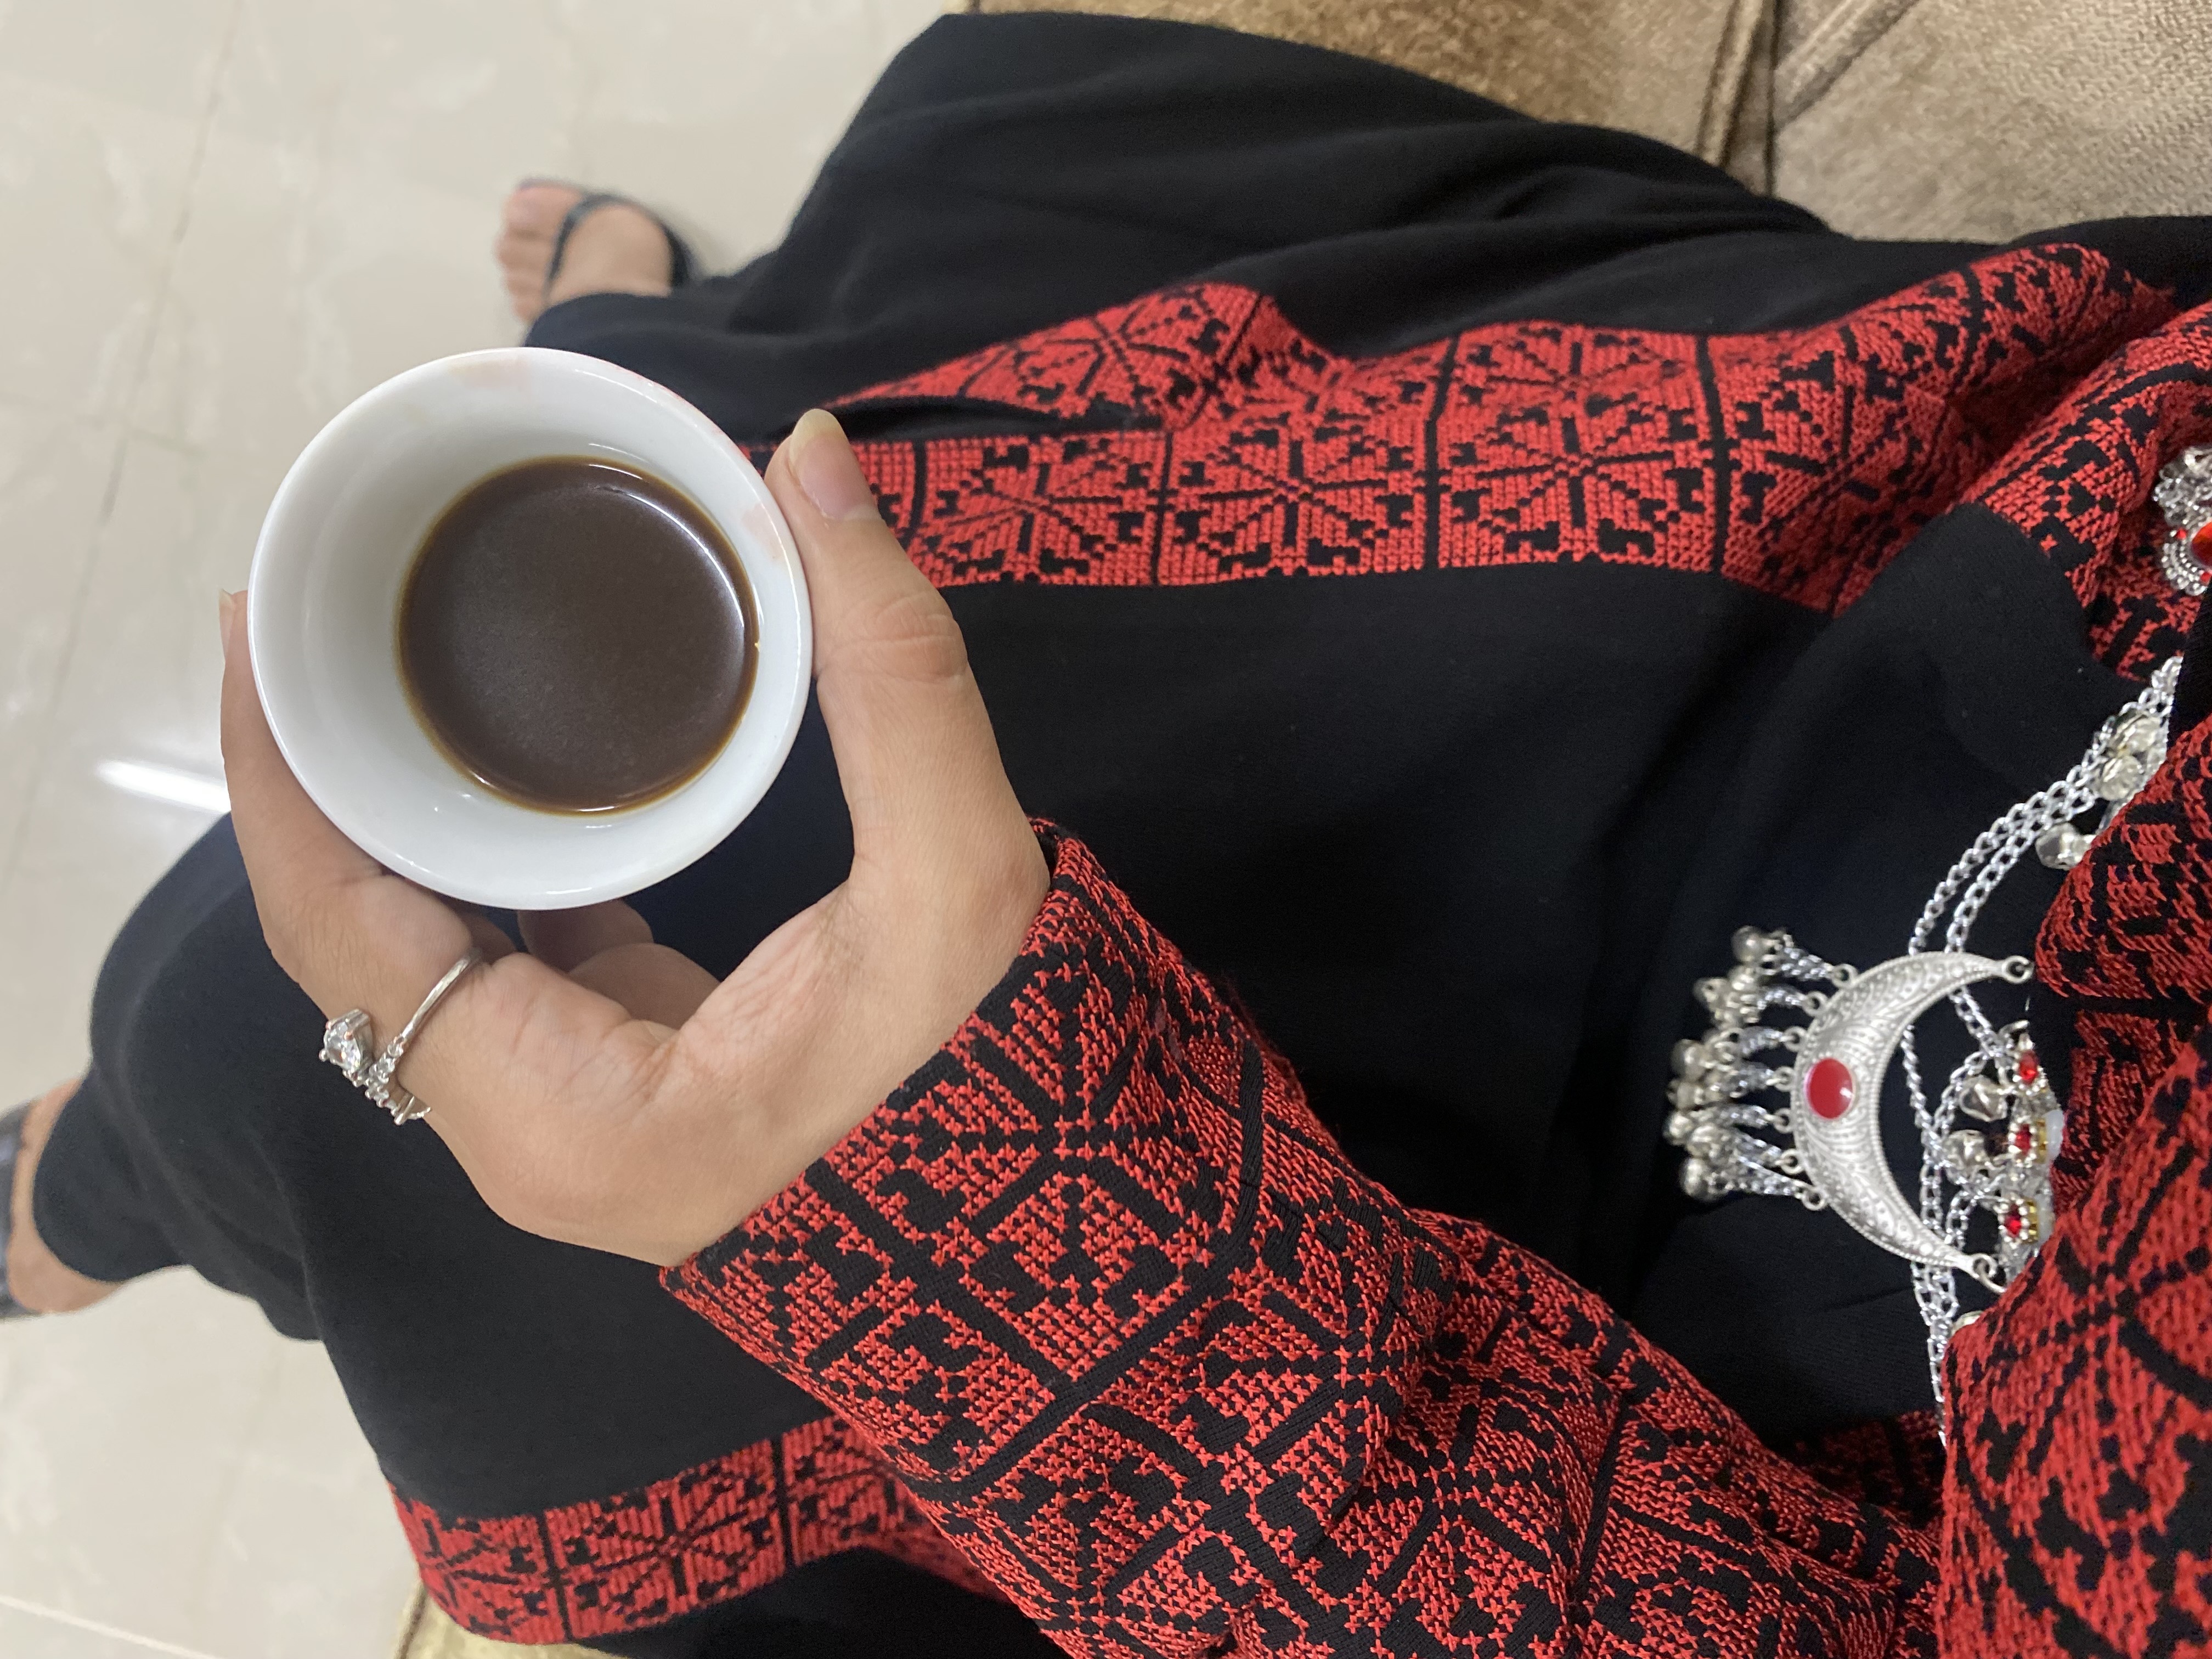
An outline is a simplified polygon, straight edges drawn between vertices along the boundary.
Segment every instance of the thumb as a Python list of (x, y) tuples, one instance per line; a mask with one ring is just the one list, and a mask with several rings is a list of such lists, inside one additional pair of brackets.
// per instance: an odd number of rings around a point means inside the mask
[(804, 416), (770, 464), (766, 478), (792, 528), (808, 580), (815, 623), (817, 689), (853, 822), (856, 879), (877, 871), (941, 895), (1001, 874), (1010, 860), (1038, 859), (1035, 841), (1006, 774), (957, 624), (945, 603), (882, 521), (858, 461), (835, 417), (818, 409)]

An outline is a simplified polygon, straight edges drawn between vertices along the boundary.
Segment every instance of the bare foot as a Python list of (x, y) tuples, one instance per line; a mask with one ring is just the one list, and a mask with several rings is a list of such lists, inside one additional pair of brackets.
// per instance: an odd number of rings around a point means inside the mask
[(57, 1117), (77, 1089), (80, 1079), (57, 1086), (33, 1103), (25, 1122), (21, 1149), (16, 1160), (10, 1197), (11, 1221), (6, 1261), (8, 1289), (16, 1301), (36, 1314), (70, 1313), (94, 1304), (119, 1287), (88, 1278), (63, 1265), (38, 1235), (33, 1217), (32, 1190), (36, 1166)]
[(526, 325), (550, 305), (583, 295), (610, 292), (663, 296), (670, 291), (671, 252), (667, 238), (652, 216), (624, 203), (607, 203), (591, 212), (571, 234), (557, 277), (548, 291), (545, 278), (561, 222), (584, 192), (571, 186), (532, 182), (518, 187), (507, 199), (494, 248), (515, 314)]

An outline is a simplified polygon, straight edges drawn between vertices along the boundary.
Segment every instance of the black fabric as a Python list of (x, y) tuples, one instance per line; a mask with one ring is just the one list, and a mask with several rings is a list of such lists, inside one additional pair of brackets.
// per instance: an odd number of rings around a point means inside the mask
[[(1492, 1219), (1626, 1305), (1765, 1432), (1781, 1434), (1925, 1405), (1929, 1389), (1902, 1269), (1827, 1218), (1759, 1201), (1690, 1215), (1657, 1141), (1668, 1045), (1696, 1028), (1687, 985), (1726, 961), (1728, 932), (1746, 921), (1788, 927), (1826, 955), (1864, 962), (1894, 953), (1929, 886), (1995, 811), (2063, 770), (2121, 689), (2088, 659), (2070, 596), (2039, 556), (1998, 520), (1966, 511), (1929, 532), (1839, 624), (1711, 577), (1571, 564), (1185, 589), (969, 587), (951, 595), (1023, 800), (1081, 833), (1151, 918), (1246, 1001), (1361, 1164), (1415, 1202)], [(549, 311), (532, 338), (612, 359), (672, 386), (744, 441), (774, 437), (805, 408), (1006, 337), (1202, 274), (1256, 286), (1333, 349), (1370, 352), (1510, 318), (1739, 331), (1819, 322), (1964, 260), (1972, 247), (1856, 243), (1665, 147), (1613, 132), (1541, 124), (1399, 70), (1212, 29), (1066, 15), (945, 20), (884, 76), (775, 252), (665, 300), (599, 295)], [(313, 1057), (319, 1016), (266, 957), (227, 828), (217, 828), (149, 896), (110, 957), (93, 1024), (94, 1069), (40, 1170), (38, 1218), (65, 1261), (106, 1278), (181, 1261), (260, 1303), (279, 1329), (325, 1340), (383, 1466), (400, 1491), (453, 1514), (501, 1515), (591, 1498), (659, 1479), (806, 1419), (816, 1407), (664, 1297), (647, 1268), (516, 1234), (483, 1207), (434, 1134), (394, 1130)], [(719, 972), (839, 878), (850, 847), (826, 738), (811, 715), (778, 784), (722, 849), (639, 900), (659, 936)], [(769, 1624), (837, 1620), (862, 1568), (824, 1569), (803, 1583), (611, 1645), (632, 1654), (811, 1651)], [(862, 436), (1020, 425), (1006, 413), (890, 405), (869, 413)], [(1993, 909), (1978, 943), (2020, 949), (2048, 894), (2032, 875)], [(2093, 230), (2155, 265), (2196, 228)], [(1024, 1650), (978, 1604), (975, 1651)], [(870, 1651), (932, 1652), (910, 1629)]]
[(2190, 635), (2182, 669), (2177, 682), (2169, 730), (2174, 738), (2192, 729), (2212, 712), (2212, 606), (2201, 608)]
[[(91, 1073), (58, 1122), (36, 1184), (36, 1224), (59, 1257), (92, 1277), (122, 1279), (179, 1261), (256, 1302), (284, 1334), (323, 1340), (384, 1469), (402, 1487), (467, 1514), (517, 1512), (613, 1492), (714, 1457), (819, 1414), (811, 1401), (762, 1366), (730, 1364), (729, 1344), (664, 1294), (648, 1265), (522, 1235), (492, 1215), (434, 1136), (397, 1131), (315, 1054), (322, 1016), (268, 956), (227, 819), (210, 830), (144, 901), (111, 951), (94, 1000)], [(644, 908), (672, 936), (680, 933), (649, 900)], [(639, 1463), (640, 1433), (653, 1443), (649, 1466)], [(729, 1424), (758, 1431), (732, 1440)]]
[(734, 434), (775, 436), (810, 406), (1198, 275), (1249, 285), (1278, 299), (1295, 324), (1341, 353), (1376, 353), (1486, 321), (1534, 317), (1627, 326), (1750, 331), (1826, 320), (1978, 252), (1966, 245), (1851, 243), (1827, 233), (1802, 209), (1750, 194), (1722, 172), (1658, 143), (1618, 131), (1540, 123), (1436, 81), (1327, 51), (1203, 27), (1077, 15), (944, 18), (890, 66), (833, 153), (779, 248), (741, 270), (663, 301), (588, 295), (551, 308), (533, 328), (532, 343), (606, 356), (678, 389)]
[(973, 1595), (923, 1571), (864, 1548), (808, 1563), (744, 1599), (743, 1604), (707, 1609), (639, 1633), (596, 1638), (592, 1646), (632, 1659), (843, 1659), (887, 1655), (903, 1659), (1057, 1659), (1065, 1651), (1041, 1634), (1010, 1604)]

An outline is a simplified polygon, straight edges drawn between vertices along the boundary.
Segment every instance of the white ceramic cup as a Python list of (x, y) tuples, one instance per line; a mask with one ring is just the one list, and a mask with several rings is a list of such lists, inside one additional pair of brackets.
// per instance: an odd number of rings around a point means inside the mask
[[(307, 446), (279, 487), (259, 534), (249, 584), (250, 640), (258, 690), (278, 745), (306, 791), (338, 830), (389, 870), (453, 898), (502, 909), (562, 909), (626, 896), (676, 872), (720, 843), (761, 800), (787, 757), (808, 701), (812, 622), (803, 572), (788, 527), (754, 466), (708, 417), (666, 389), (617, 367), (576, 354), (520, 346), (452, 356), (414, 368), (370, 391), (337, 416)], [(671, 483), (708, 514), (737, 554), (756, 602), (758, 653), (753, 687), (733, 732), (714, 760), (679, 789), (629, 809), (589, 815), (536, 810), (501, 797), (447, 760), (418, 723), (400, 678), (398, 614), (405, 580), (434, 520), (467, 489), (487, 476), (531, 459), (601, 457)]]

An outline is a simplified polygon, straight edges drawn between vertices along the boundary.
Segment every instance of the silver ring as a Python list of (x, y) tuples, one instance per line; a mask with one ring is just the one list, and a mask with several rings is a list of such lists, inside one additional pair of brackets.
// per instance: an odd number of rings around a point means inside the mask
[(483, 962), (483, 951), (472, 947), (444, 974), (391, 1043), (372, 1059), (374, 1038), (370, 1017), (366, 1011), (356, 1007), (329, 1021), (325, 1029), (319, 1058), (338, 1067), (346, 1079), (390, 1115), (396, 1126), (426, 1116), (430, 1108), (396, 1081), (396, 1074), (410, 1043), (444, 999), (468, 970)]

